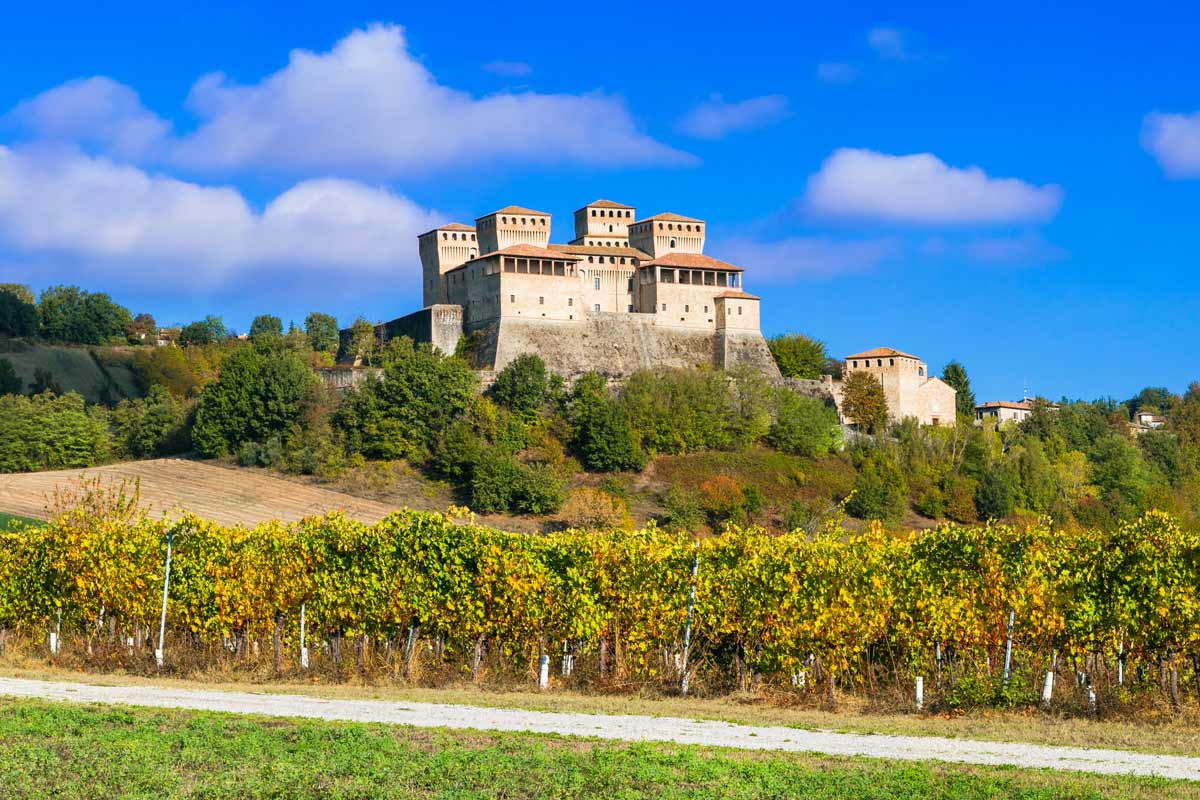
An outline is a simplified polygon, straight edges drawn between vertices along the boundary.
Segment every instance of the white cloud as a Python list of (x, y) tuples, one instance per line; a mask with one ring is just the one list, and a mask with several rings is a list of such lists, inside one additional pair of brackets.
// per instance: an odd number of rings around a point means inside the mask
[(743, 267), (755, 281), (781, 282), (798, 278), (826, 278), (846, 274), (867, 272), (899, 254), (902, 248), (899, 240), (888, 237), (858, 240), (840, 240), (827, 237), (808, 237), (798, 236), (774, 241), (761, 241), (738, 237), (717, 240), (709, 248), (715, 252), (724, 254), (729, 261)]
[(65, 256), (91, 271), (122, 283), (142, 277), (166, 288), (221, 284), (255, 268), (279, 266), (322, 273), (332, 280), (349, 272), (393, 276), (402, 281), (415, 274), (414, 236), (442, 221), (440, 216), (388, 191), (341, 179), (303, 181), (272, 200), (261, 213), (254, 210), (237, 189), (189, 183), (63, 148), (32, 147), (16, 149), (0, 146), (0, 254), (13, 259)]
[(785, 118), (788, 114), (788, 99), (781, 95), (768, 95), (731, 103), (726, 103), (720, 94), (713, 94), (707, 101), (692, 109), (676, 123), (676, 130), (688, 136), (705, 139), (719, 139), (731, 133), (762, 128)]
[(839, 62), (826, 62), (818, 65), (817, 76), (821, 82), (833, 84), (844, 84), (852, 82), (857, 76), (857, 70), (850, 64)]
[(530, 75), (533, 71), (532, 67), (528, 63), (517, 61), (496, 60), (483, 65), (482, 69), (487, 72), (504, 77), (525, 77)]
[(1153, 155), (1167, 175), (1173, 178), (1200, 178), (1200, 112), (1185, 114), (1155, 112), (1145, 116), (1141, 137), (1142, 146)]
[(915, 58), (909, 48), (907, 35), (902, 29), (887, 27), (874, 27), (868, 31), (867, 40), (869, 45), (881, 59), (906, 61)]
[(192, 88), (187, 105), (204, 120), (199, 129), (178, 143), (173, 156), (178, 163), (201, 168), (234, 169), (265, 166), (290, 172), (344, 170), (375, 175), (414, 173), (478, 162), (570, 162), (601, 166), (628, 164), (691, 164), (694, 158), (641, 134), (621, 98), (604, 95), (551, 95), (532, 93), (502, 93), (480, 98), (440, 85), (432, 74), (408, 52), (401, 27), (378, 25), (349, 34), (326, 53), (294, 50), (286, 67), (250, 86), (236, 85), (219, 73), (202, 77)]
[(5, 121), (24, 129), (41, 141), (70, 142), (94, 146), (122, 158), (141, 158), (158, 151), (166, 142), (170, 129), (170, 124), (145, 108), (134, 90), (105, 76), (70, 81), (20, 103), (5, 117)]
[(952, 168), (930, 153), (896, 156), (863, 149), (841, 148), (825, 160), (819, 172), (809, 178), (804, 204), (812, 214), (823, 217), (868, 219), (896, 223), (928, 224), (988, 224), (1045, 221), (1055, 216), (1061, 204), (1063, 192), (1057, 185), (1036, 186), (1016, 178), (992, 178), (977, 166)]

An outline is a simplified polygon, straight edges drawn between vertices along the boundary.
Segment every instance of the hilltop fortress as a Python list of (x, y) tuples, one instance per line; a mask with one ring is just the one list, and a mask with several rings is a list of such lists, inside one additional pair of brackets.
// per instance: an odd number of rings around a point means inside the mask
[(463, 335), (479, 368), (498, 370), (523, 353), (538, 354), (552, 371), (570, 378), (591, 370), (620, 380), (641, 368), (709, 366), (727, 368), (744, 363), (775, 377), (780, 375), (760, 331), (759, 298), (744, 291), (744, 269), (703, 254), (707, 222), (667, 212), (639, 219), (632, 206), (600, 199), (574, 212), (574, 238), (567, 244), (550, 243), (551, 214), (511, 205), (476, 219), (474, 226), (457, 223), (442, 226), (418, 236), (424, 309), (378, 326), (382, 339), (403, 335), (453, 353)]

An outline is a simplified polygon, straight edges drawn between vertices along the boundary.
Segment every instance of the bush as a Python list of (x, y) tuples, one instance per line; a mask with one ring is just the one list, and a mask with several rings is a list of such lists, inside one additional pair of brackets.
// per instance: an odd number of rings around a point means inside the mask
[(568, 527), (590, 529), (609, 529), (613, 528), (632, 529), (633, 523), (624, 500), (600, 489), (581, 487), (571, 491), (561, 510), (560, 518)]
[(834, 452), (840, 444), (840, 428), (835, 411), (816, 398), (804, 396), (786, 389), (780, 389), (775, 392), (775, 414), (767, 440), (772, 447), (783, 452), (809, 457), (813, 457)]
[(1012, 513), (1014, 505), (1012, 487), (1006, 475), (999, 468), (993, 468), (985, 473), (975, 493), (975, 506), (980, 520), (997, 520), (1005, 518)]
[(14, 395), (0, 396), (0, 472), (19, 472), (88, 467), (106, 460), (111, 452), (107, 411), (101, 406), (88, 407), (81, 396), (73, 392), (60, 396), (47, 393), (29, 397)]
[(946, 517), (956, 522), (967, 524), (978, 521), (978, 517), (975, 502), (977, 483), (974, 479), (960, 475), (950, 475), (943, 482), (942, 491), (944, 498), (944, 512)]
[(859, 471), (855, 481), (853, 493), (846, 505), (847, 513), (861, 519), (874, 519), (889, 522), (897, 522), (902, 519), (907, 505), (907, 488), (892, 451), (885, 448), (871, 448), (856, 455), (856, 460)]
[(496, 447), (485, 447), (472, 471), (470, 483), (470, 505), (473, 510), (483, 513), (516, 512), (542, 514), (555, 512), (562, 506), (565, 492), (562, 481), (548, 465), (523, 465), (515, 456)]
[(818, 379), (825, 370), (828, 360), (825, 343), (800, 334), (784, 334), (769, 339), (767, 343), (771, 353), (783, 376), (789, 378)]
[(546, 403), (549, 384), (545, 365), (542, 359), (536, 355), (524, 354), (513, 360), (499, 372), (491, 389), (491, 394), (497, 403), (526, 418), (533, 418)]
[(724, 522), (741, 519), (746, 503), (746, 495), (738, 482), (726, 475), (717, 475), (701, 483), (699, 487), (701, 508), (705, 511), (714, 527)]
[(701, 529), (705, 523), (705, 513), (698, 494), (677, 484), (669, 488), (663, 499), (664, 512), (662, 519), (665, 526), (675, 531), (695, 532)]

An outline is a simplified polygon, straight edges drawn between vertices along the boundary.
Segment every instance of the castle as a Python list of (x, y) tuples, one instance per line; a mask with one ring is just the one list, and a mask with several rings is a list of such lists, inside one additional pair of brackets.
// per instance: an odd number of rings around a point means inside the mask
[(743, 290), (744, 269), (703, 254), (707, 222), (667, 212), (639, 219), (633, 206), (599, 199), (574, 212), (574, 238), (567, 244), (550, 243), (551, 214), (511, 205), (476, 219), (473, 226), (457, 223), (440, 226), (417, 237), (422, 271), (423, 310), (378, 326), (383, 339), (402, 334), (452, 353), (465, 334), (477, 366), (497, 371), (522, 353), (537, 353), (552, 371), (570, 377), (592, 370), (619, 379), (643, 368), (750, 365), (778, 378), (779, 373), (759, 329), (759, 298)]

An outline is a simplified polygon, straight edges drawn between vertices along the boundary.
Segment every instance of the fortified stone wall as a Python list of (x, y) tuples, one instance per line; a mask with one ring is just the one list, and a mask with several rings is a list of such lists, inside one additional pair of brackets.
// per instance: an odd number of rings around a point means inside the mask
[(433, 344), (434, 348), (446, 354), (453, 354), (463, 333), (463, 308), (458, 305), (444, 305), (440, 304), (428, 307), (399, 318), (380, 324), (377, 328), (380, 339), (385, 342), (400, 336), (406, 336), (417, 342), (428, 342)]
[(531, 353), (541, 357), (549, 369), (570, 380), (592, 370), (615, 380), (623, 379), (640, 369), (658, 369), (702, 366), (724, 368), (745, 364), (758, 369), (771, 378), (779, 378), (778, 370), (762, 336), (755, 332), (733, 332), (722, 334), (701, 330), (657, 325), (653, 314), (589, 313), (583, 320), (568, 322), (537, 320), (505, 319), (481, 331), (476, 342), (475, 358), (477, 364), (499, 370), (522, 354)]

